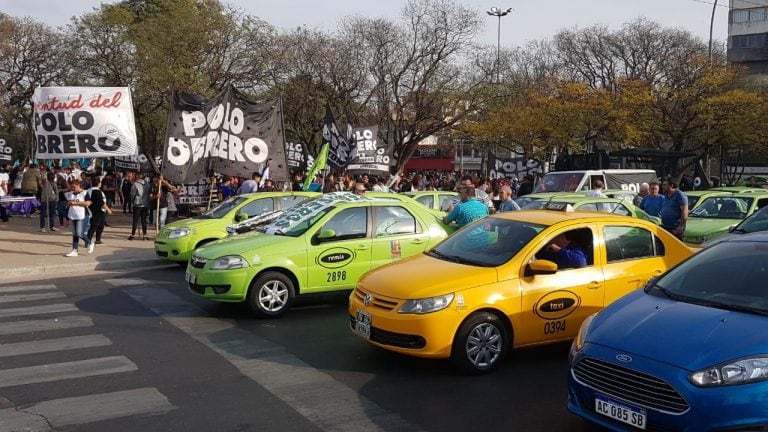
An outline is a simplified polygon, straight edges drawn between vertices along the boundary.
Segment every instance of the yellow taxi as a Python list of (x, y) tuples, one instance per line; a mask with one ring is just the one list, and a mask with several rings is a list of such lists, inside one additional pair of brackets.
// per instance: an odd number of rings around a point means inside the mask
[(427, 252), (381, 267), (366, 274), (350, 295), (349, 310), (352, 331), (379, 347), (405, 354), (429, 358), (450, 358), (458, 369), (468, 372), (481, 373), (493, 370), (511, 347), (522, 347), (567, 340), (575, 337), (583, 320), (629, 292), (635, 290), (692, 254), (693, 250), (658, 226), (640, 219), (594, 212), (574, 211), (562, 203), (551, 203), (546, 210), (521, 211), (500, 213), (469, 224)]

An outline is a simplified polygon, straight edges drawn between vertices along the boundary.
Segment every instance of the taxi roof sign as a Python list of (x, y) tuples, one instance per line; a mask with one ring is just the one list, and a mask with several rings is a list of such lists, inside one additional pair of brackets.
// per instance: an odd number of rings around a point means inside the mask
[(553, 201), (549, 201), (544, 205), (543, 209), (548, 210), (566, 212), (572, 212), (575, 210), (571, 204), (564, 202)]

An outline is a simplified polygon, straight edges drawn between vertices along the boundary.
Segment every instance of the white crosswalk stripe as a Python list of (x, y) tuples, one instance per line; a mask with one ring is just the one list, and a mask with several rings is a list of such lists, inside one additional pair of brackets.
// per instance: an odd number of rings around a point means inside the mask
[(52, 284), (39, 284), (37, 285), (24, 285), (8, 286), (4, 286), (0, 287), (0, 293), (17, 292), (23, 292), (45, 290), (52, 290), (56, 289), (56, 286)]
[(55, 339), (39, 340), (28, 342), (8, 343), (0, 344), (0, 357), (6, 357), (39, 353), (68, 350), (89, 348), (112, 345), (112, 341), (102, 335), (86, 335), (82, 336), (66, 337)]
[[(67, 298), (66, 294), (56, 290), (56, 286), (52, 284), (0, 286), (0, 312), (0, 319), (8, 318), (31, 317), (44, 314), (65, 315), (17, 321), (0, 321), (0, 336), (34, 334), (34, 338), (16, 342), (0, 343), (0, 358), (32, 356), (37, 354), (71, 350), (85, 350), (112, 345), (112, 340), (101, 334), (70, 336), (62, 334), (61, 330), (91, 327), (95, 325), (91, 318), (72, 314), (80, 311), (74, 303), (34, 304), (38, 301)], [(0, 409), (0, 432), (35, 431), (53, 431), (63, 427), (132, 416), (162, 414), (176, 408), (157, 388), (147, 387), (85, 396), (65, 397), (12, 408)], [(126, 357), (120, 355), (65, 362), (13, 368), (0, 369), (0, 389), (12, 387), (134, 372), (138, 371), (138, 366)], [(39, 332), (57, 331), (45, 337), (41, 340)], [(22, 308), (10, 303), (26, 303)]]
[(0, 335), (4, 335), (19, 334), (46, 331), (58, 330), (93, 326), (92, 318), (80, 316), (64, 316), (64, 317), (34, 320), (7, 322), (0, 324)]
[(137, 415), (160, 414), (176, 408), (155, 388), (143, 388), (139, 389), (46, 401), (13, 409), (0, 410), (0, 432), (33, 431), (50, 431), (61, 427)]
[(25, 294), (0, 295), (0, 303), (6, 303), (41, 300), (65, 298), (66, 296), (64, 293), (52, 292), (51, 293)]

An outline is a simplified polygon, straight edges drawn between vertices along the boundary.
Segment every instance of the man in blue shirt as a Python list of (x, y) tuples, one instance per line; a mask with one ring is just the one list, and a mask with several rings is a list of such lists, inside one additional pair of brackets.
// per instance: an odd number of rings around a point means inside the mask
[(546, 248), (545, 254), (542, 258), (551, 260), (557, 264), (559, 270), (574, 268), (582, 268), (587, 266), (587, 254), (583, 247), (574, 241), (575, 233), (573, 230), (565, 233), (560, 234), (554, 238)]
[(460, 203), (455, 206), (443, 219), (444, 224), (449, 224), (455, 221), (460, 228), (471, 222), (486, 217), (489, 213), (488, 207), (475, 198), (475, 188), (469, 185), (461, 184), (458, 188)]
[(648, 184), (648, 195), (643, 198), (639, 206), (644, 211), (649, 215), (659, 217), (665, 200), (664, 196), (659, 194), (659, 182), (653, 181)]
[(521, 210), (519, 206), (512, 198), (512, 190), (510, 186), (506, 185), (501, 187), (500, 192), (500, 198), (501, 198), (498, 211), (501, 212), (512, 211), (516, 211)]
[(683, 233), (686, 225), (688, 214), (688, 198), (682, 191), (678, 190), (678, 183), (672, 180), (664, 180), (667, 195), (663, 204), (660, 216), (662, 220), (662, 227), (678, 238), (682, 240)]

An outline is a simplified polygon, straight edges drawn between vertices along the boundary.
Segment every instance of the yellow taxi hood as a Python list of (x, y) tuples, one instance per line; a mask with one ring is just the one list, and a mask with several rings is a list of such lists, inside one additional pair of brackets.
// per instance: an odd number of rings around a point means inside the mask
[(491, 283), (497, 282), (497, 271), (495, 267), (482, 267), (456, 263), (434, 258), (425, 254), (421, 254), (381, 267), (369, 272), (359, 281), (358, 286), (363, 290), (384, 296), (397, 299), (413, 299), (424, 298), (441, 295)]

